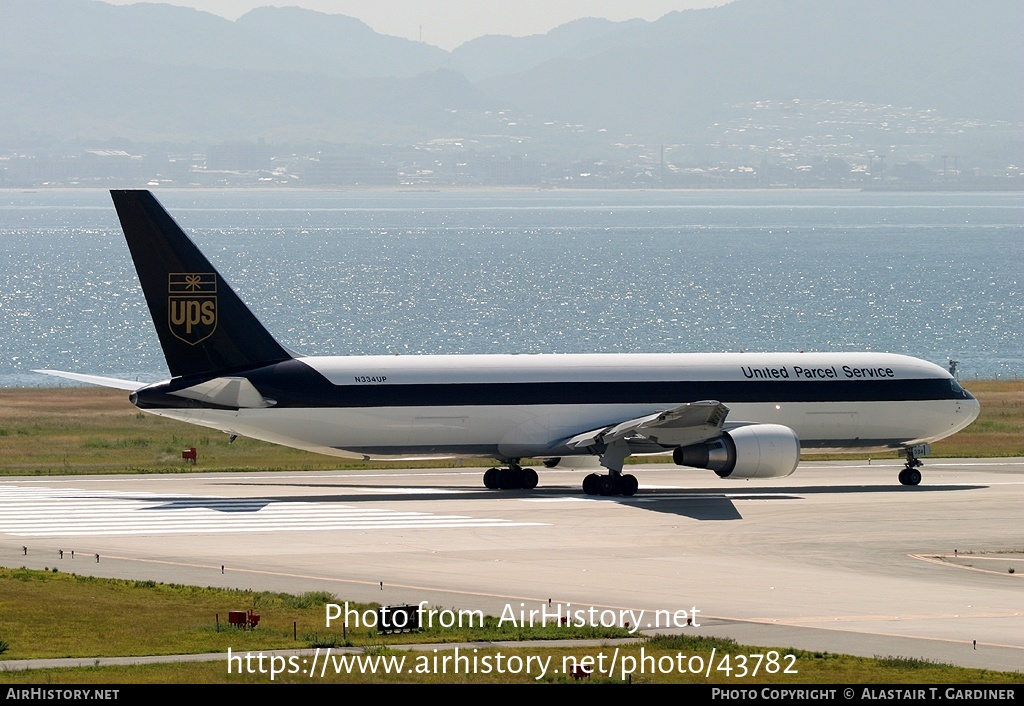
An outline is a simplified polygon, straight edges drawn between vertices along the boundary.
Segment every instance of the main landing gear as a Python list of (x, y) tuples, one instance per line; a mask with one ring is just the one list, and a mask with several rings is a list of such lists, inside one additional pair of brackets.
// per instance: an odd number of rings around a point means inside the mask
[(912, 486), (918, 485), (922, 479), (922, 475), (919, 469), (923, 464), (915, 455), (913, 449), (906, 449), (906, 463), (904, 468), (899, 472), (898, 477), (899, 482), (903, 485)]
[(634, 495), (638, 489), (638, 482), (634, 475), (611, 472), (606, 475), (591, 473), (584, 478), (583, 489), (586, 494), (591, 495), (611, 496), (615, 495), (628, 496)]
[(607, 475), (593, 473), (586, 476), (583, 482), (583, 489), (586, 494), (590, 495), (613, 496), (611, 495), (632, 496), (638, 491), (638, 480), (632, 475), (622, 473), (624, 461), (630, 454), (628, 446), (622, 439), (605, 446), (604, 452), (600, 457), (600, 463), (609, 471)]
[[(624, 459), (630, 454), (628, 446), (622, 441), (607, 445), (599, 460), (608, 470), (607, 474), (591, 473), (584, 478), (583, 489), (587, 495), (614, 496), (634, 496), (638, 489), (638, 482), (635, 476), (622, 473)], [(507, 466), (490, 468), (483, 475), (484, 484), (488, 489), (495, 490), (534, 489), (538, 483), (538, 473), (531, 468), (521, 467), (518, 459), (507, 459)], [(555, 466), (560, 459), (550, 459), (544, 463), (549, 468)]]
[(507, 467), (497, 468), (491, 468), (484, 473), (483, 480), (486, 487), (492, 490), (532, 489), (536, 487), (538, 482), (538, 476), (535, 470), (521, 467), (517, 460), (510, 460)]

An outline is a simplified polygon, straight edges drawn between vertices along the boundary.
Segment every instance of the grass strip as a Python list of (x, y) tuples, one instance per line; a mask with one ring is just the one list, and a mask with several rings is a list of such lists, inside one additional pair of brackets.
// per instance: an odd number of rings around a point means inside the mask
[[(573, 681), (569, 667), (588, 661), (595, 668), (587, 682), (766, 684), (965, 684), (1024, 683), (1024, 674), (962, 668), (909, 657), (886, 656), (873, 659), (793, 649), (740, 646), (732, 640), (691, 635), (654, 637), (636, 644), (563, 647), (549, 647), (540, 638), (611, 639), (628, 635), (622, 629), (524, 628), (501, 630), (491, 616), (480, 629), (439, 629), (383, 636), (369, 630), (346, 633), (324, 630), (325, 603), (338, 602), (331, 594), (320, 592), (296, 595), (99, 578), (49, 571), (0, 568), (0, 684), (295, 683), (557, 683)], [(4, 659), (157, 655), (218, 652), (249, 653), (330, 645), (334, 658), (327, 669), (310, 677), (310, 663), (280, 661), (278, 673), (271, 680), (268, 659), (260, 671), (257, 662), (235, 662), (229, 674), (228, 661), (199, 662), (14, 671), (3, 669)], [(463, 661), (457, 663), (455, 648), (428, 648), (420, 652), (397, 649), (398, 644), (538, 640), (537, 645), (459, 648)], [(242, 630), (226, 626), (224, 617), (229, 609), (257, 610), (262, 618), (256, 630)], [(361, 647), (341, 661), (341, 646)], [(214, 613), (222, 615), (219, 631)], [(376, 606), (359, 604), (360, 611)]]

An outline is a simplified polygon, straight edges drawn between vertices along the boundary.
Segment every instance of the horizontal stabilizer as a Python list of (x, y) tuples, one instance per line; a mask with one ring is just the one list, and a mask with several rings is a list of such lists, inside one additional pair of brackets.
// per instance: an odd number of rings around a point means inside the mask
[(688, 445), (719, 436), (729, 410), (724, 404), (716, 401), (702, 401), (682, 405), (665, 411), (625, 421), (578, 435), (568, 440), (565, 444), (571, 448), (580, 449), (600, 445), (609, 445), (617, 441), (638, 436), (665, 447)]
[(53, 370), (33, 370), (33, 372), (50, 375), (90, 384), (116, 389), (120, 389), (130, 391), (135, 391), (150, 384), (145, 382), (131, 381), (115, 378)]
[(169, 393), (177, 396), (197, 400), (224, 407), (233, 408), (265, 408), (275, 405), (274, 401), (264, 398), (254, 385), (246, 378), (234, 377), (218, 377), (190, 387)]

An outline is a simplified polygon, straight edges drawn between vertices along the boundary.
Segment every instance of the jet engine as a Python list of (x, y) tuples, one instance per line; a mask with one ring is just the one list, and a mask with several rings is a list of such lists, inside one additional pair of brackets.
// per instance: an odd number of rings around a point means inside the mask
[(786, 477), (793, 473), (798, 463), (800, 455), (800, 442), (795, 432), (788, 427), (774, 424), (753, 424), (733, 429), (712, 440), (696, 444), (677, 447), (673, 453), (673, 460), (677, 465), (714, 470), (719, 477), (737, 479)]

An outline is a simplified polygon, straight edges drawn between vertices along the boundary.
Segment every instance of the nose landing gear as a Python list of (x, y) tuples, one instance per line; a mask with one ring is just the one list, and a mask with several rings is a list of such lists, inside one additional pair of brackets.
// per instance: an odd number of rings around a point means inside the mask
[(922, 479), (922, 475), (919, 469), (923, 464), (917, 455), (925, 455), (931, 451), (927, 444), (915, 447), (909, 447), (900, 453), (905, 453), (907, 459), (904, 468), (899, 472), (898, 477), (899, 482), (903, 485), (914, 486), (918, 485)]

